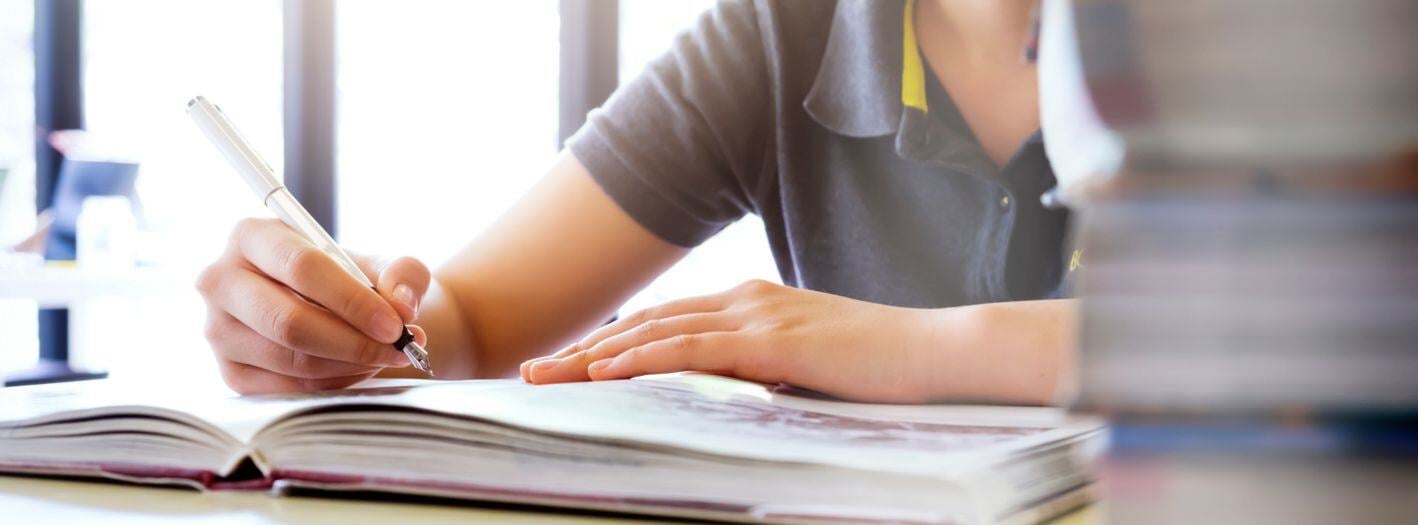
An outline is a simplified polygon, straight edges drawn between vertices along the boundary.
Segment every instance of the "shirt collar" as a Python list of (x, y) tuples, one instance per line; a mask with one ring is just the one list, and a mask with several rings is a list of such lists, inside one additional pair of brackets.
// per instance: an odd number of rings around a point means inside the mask
[(838, 0), (826, 46), (817, 75), (804, 103), (805, 110), (820, 124), (842, 135), (861, 138), (888, 135), (898, 130), (903, 106), (900, 96), (902, 83), (901, 77), (903, 33), (902, 15), (905, 1)]
[[(821, 125), (841, 135), (860, 138), (895, 135), (895, 150), (900, 157), (983, 176), (995, 175), (1000, 171), (970, 136), (968, 129), (957, 129), (929, 115), (930, 73), (926, 71), (915, 35), (913, 15), (916, 0), (839, 0), (818, 73), (803, 105), (810, 116)], [(1038, 146), (1042, 136), (1037, 132), (1026, 140), (1025, 146)], [(956, 111), (943, 94), (938, 102), (946, 104), (935, 111)]]
[(915, 33), (913, 12), (916, 1), (840, 0), (836, 7), (826, 48), (813, 85), (804, 104), (805, 109), (821, 124), (841, 134), (856, 137), (866, 137), (886, 135), (898, 130), (903, 110), (911, 109), (928, 114), (927, 79)]

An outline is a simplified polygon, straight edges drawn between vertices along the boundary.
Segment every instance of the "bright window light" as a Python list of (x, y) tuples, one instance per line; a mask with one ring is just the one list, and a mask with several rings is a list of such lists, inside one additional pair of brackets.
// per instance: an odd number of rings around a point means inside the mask
[[(226, 244), (232, 224), (241, 217), (269, 215), (186, 116), (186, 101), (200, 94), (219, 104), (278, 172), (282, 162), (282, 2), (278, 0), (126, 0), (122, 2), (85, 2), (83, 23), (85, 120), (90, 136), (100, 149), (141, 163), (136, 189), (144, 211), (139, 259), (161, 267), (172, 279), (192, 283), (200, 269), (214, 260)], [(135, 300), (126, 309), (86, 317), (86, 325), (70, 327), (86, 336), (72, 345), (71, 352), (105, 364), (112, 376), (170, 381), (191, 377), (211, 382), (215, 377), (215, 364), (201, 334), (206, 311), (195, 291), (180, 296)], [(162, 333), (166, 344), (155, 350), (132, 344), (143, 333)], [(117, 333), (121, 346), (96, 335)]]
[[(0, 55), (0, 257), (5, 257), (4, 251), (31, 233), (35, 225), (33, 164), (35, 147), (34, 138), (34, 109), (33, 0), (0, 0)], [(38, 358), (37, 320), (35, 303), (27, 300), (0, 300), (0, 334), (8, 334), (6, 343), (0, 343), (0, 373), (29, 366)]]
[(484, 230), (544, 173), (556, 153), (559, 15), (556, 1), (470, 2), (451, 0), (414, 0), (395, 2), (344, 2), (337, 5), (338, 145), (338, 217), (340, 241), (352, 250), (391, 256), (412, 255), (435, 267)]
[[(625, 311), (647, 307), (676, 298), (713, 293), (725, 290), (743, 281), (755, 278), (776, 282), (780, 281), (767, 241), (761, 219), (749, 214), (712, 238), (627, 303)], [(699, 16), (714, 5), (714, 0), (620, 0), (620, 52), (619, 74), (621, 83), (625, 84), (638, 76), (647, 64), (667, 51), (677, 36), (693, 26)]]

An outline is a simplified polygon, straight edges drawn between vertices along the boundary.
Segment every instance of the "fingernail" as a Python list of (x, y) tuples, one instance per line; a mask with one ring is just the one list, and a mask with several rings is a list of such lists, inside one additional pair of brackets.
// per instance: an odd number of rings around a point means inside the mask
[(588, 366), (588, 370), (594, 371), (598, 371), (606, 368), (610, 366), (613, 360), (614, 359), (607, 358), (595, 362)]
[(411, 288), (407, 284), (400, 283), (394, 287), (392, 294), (394, 299), (409, 308), (415, 318), (418, 316), (419, 304), (419, 300)]
[(525, 379), (528, 375), (533, 365), (541, 360), (543, 358), (536, 358), (525, 361), (519, 365), (519, 370), (521, 374)]
[(394, 351), (390, 361), (390, 366), (398, 368), (406, 367), (412, 365), (411, 361), (407, 355), (401, 351)]
[(554, 358), (534, 363), (531, 367), (533, 371), (543, 371), (554, 367), (562, 361)]
[(404, 329), (403, 323), (395, 316), (389, 316), (381, 313), (376, 315), (372, 320), (371, 325), (376, 337), (383, 342), (387, 342), (391, 343), (397, 340), (401, 336)]

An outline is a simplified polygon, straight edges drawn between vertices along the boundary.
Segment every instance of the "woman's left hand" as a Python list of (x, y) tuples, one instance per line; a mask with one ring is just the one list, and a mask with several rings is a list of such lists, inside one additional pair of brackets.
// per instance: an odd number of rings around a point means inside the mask
[(933, 343), (942, 311), (893, 307), (759, 281), (751, 281), (723, 293), (674, 301), (638, 312), (596, 330), (581, 341), (550, 356), (522, 363), (522, 379), (536, 384), (628, 378), (641, 375), (685, 371), (711, 372), (766, 383), (785, 383), (852, 400), (895, 403), (924, 402), (932, 398), (932, 378), (941, 362)]

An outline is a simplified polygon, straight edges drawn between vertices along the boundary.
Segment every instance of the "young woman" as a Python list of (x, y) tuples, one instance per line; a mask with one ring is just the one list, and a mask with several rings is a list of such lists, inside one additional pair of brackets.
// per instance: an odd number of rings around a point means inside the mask
[[(340, 388), (381, 373), (398, 376), (408, 361), (389, 347), (407, 322), (432, 351), (434, 368), (442, 378), (501, 377), (518, 373), (533, 384), (613, 379), (692, 369), (802, 387), (853, 400), (885, 402), (968, 401), (1047, 404), (1064, 383), (1073, 350), (1073, 300), (1055, 298), (1067, 271), (1066, 212), (1041, 208), (1039, 196), (1055, 184), (1038, 133), (1037, 72), (1024, 56), (1035, 0), (757, 0), (729, 0), (718, 5), (664, 55), (596, 112), (541, 182), (493, 227), (433, 274), (413, 259), (363, 260), (378, 291), (364, 288), (294, 233), (274, 220), (246, 220), (237, 226), (226, 254), (206, 270), (197, 284), (209, 306), (208, 335), (228, 385), (243, 393)], [(668, 302), (601, 326), (625, 300), (707, 238), (748, 212), (762, 216), (785, 286), (753, 281), (717, 294)]]

